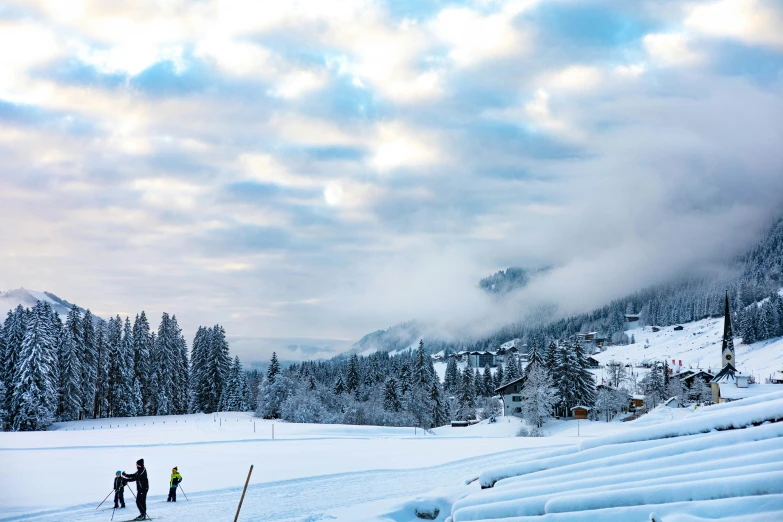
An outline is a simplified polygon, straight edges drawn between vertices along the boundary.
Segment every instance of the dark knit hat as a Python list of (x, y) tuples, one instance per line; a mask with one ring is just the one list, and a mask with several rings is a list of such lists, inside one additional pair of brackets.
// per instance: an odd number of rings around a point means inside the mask
[(142, 458), (137, 461), (136, 464), (142, 467), (144, 467), (144, 459)]

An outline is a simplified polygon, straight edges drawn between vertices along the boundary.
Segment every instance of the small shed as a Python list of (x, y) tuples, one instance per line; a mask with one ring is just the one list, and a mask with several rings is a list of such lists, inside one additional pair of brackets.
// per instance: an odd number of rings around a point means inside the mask
[(572, 416), (573, 414), (574, 419), (580, 420), (584, 420), (588, 419), (588, 414), (591, 409), (590, 407), (578, 405), (571, 408)]
[(631, 396), (631, 403), (633, 407), (637, 409), (642, 408), (644, 407), (644, 403), (645, 395), (635, 394)]
[(680, 408), (683, 406), (682, 405), (677, 397), (671, 397), (662, 404), (665, 406), (671, 408)]

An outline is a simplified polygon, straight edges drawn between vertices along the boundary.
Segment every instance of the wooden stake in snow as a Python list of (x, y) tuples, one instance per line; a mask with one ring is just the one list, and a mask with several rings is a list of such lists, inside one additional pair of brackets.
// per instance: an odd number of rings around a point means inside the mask
[(251, 464), (248, 474), (244, 487), (238, 508), (235, 517), (234, 522), (237, 522), (244, 498), (249, 482), (251, 474), (252, 474), (253, 466)]

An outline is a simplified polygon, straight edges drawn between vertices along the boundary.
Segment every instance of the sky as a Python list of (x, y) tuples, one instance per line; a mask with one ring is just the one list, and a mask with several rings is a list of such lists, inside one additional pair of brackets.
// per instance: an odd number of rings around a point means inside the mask
[[(356, 340), (366, 333), (416, 317), (450, 332), (481, 331), (518, 318), (530, 302), (557, 302), (562, 313), (587, 309), (637, 288), (719, 263), (748, 245), (783, 207), (783, 2), (776, 0), (669, 1), (665, 0), (376, 1), (348, 0), (111, 2), (10, 0), (0, 8), (0, 289), (45, 289), (102, 315), (174, 312), (189, 337), (200, 324), (223, 324), (230, 336), (296, 339), (300, 355), (317, 353), (301, 339)], [(555, 267), (512, 300), (500, 303), (478, 291), (477, 280), (507, 266), (540, 267)], [(265, 356), (269, 350), (246, 342), (245, 354)]]

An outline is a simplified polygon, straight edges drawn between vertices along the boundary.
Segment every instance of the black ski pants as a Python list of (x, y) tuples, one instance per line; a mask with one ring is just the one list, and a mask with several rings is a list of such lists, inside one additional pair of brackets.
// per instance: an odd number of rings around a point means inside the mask
[(168, 500), (172, 501), (176, 501), (177, 486), (172, 486), (169, 491)]
[(123, 490), (115, 490), (114, 505), (115, 508), (121, 507), (125, 508), (124, 494)]
[(146, 515), (146, 504), (147, 490), (140, 490), (137, 492), (136, 505), (140, 512), (140, 515)]

